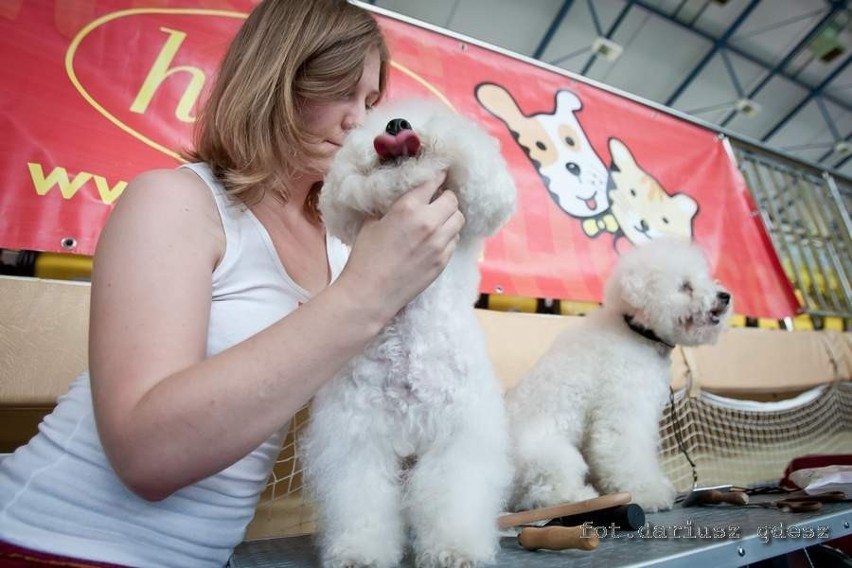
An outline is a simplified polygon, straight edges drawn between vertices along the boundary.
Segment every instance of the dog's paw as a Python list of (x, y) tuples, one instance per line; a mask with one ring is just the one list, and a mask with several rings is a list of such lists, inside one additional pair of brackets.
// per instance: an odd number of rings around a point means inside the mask
[(528, 487), (523, 491), (516, 495), (512, 502), (512, 509), (516, 511), (527, 510), (551, 506), (564, 503), (575, 503), (598, 497), (599, 493), (590, 485), (586, 484), (579, 485), (571, 482), (571, 484), (556, 484), (536, 485)]
[(390, 568), (399, 565), (402, 555), (401, 551), (372, 549), (374, 550), (339, 549), (333, 552), (327, 550), (323, 551), (321, 565), (325, 568)]
[(356, 559), (351, 557), (341, 556), (336, 556), (323, 558), (322, 564), (323, 568), (389, 568), (398, 564), (397, 562), (383, 562), (375, 560), (370, 561), (363, 559)]
[(323, 568), (370, 568), (375, 565), (361, 563), (362, 562), (351, 559), (339, 558), (341, 559), (333, 559), (329, 558), (324, 560), (322, 563)]
[(563, 495), (561, 501), (562, 502), (574, 503), (591, 499), (598, 497), (599, 493), (591, 486), (587, 484)]
[(473, 558), (469, 555), (454, 551), (444, 551), (438, 553), (424, 552), (417, 555), (415, 559), (415, 566), (418, 568), (474, 568), (478, 567), (492, 559), (491, 557), (487, 558), (477, 559)]
[(652, 484), (650, 484), (639, 490), (631, 491), (632, 502), (641, 506), (645, 512), (656, 512), (670, 509), (672, 507), (677, 494), (677, 491), (669, 480), (665, 479)]

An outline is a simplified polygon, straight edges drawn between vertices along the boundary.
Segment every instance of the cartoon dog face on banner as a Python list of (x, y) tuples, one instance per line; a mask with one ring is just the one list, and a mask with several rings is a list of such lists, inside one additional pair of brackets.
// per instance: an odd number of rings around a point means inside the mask
[(525, 115), (507, 90), (497, 84), (483, 83), (476, 87), (476, 98), (483, 107), (504, 123), (537, 170), (550, 195), (563, 212), (581, 221), (582, 230), (590, 239), (609, 234), (614, 236), (614, 247), (619, 251), (624, 248), (625, 239), (632, 245), (639, 245), (659, 237), (672, 235), (692, 239), (692, 222), (698, 211), (697, 201), (685, 194), (669, 194), (657, 180), (639, 166), (628, 147), (616, 138), (609, 138), (609, 148), (612, 162), (608, 170), (590, 143), (575, 114), (583, 106), (580, 100), (572, 91), (560, 90), (556, 93), (556, 109), (550, 114)]
[(610, 138), (609, 145), (612, 162), (610, 169), (611, 181), (609, 196), (611, 203), (611, 213), (626, 238), (635, 245), (640, 245), (648, 241), (664, 236), (693, 237), (692, 222), (698, 211), (698, 204), (692, 197), (681, 193), (669, 195), (658, 181), (640, 167), (626, 145), (616, 138)]
[(607, 193), (608, 170), (589, 142), (574, 113), (582, 107), (582, 103), (574, 93), (563, 89), (556, 94), (556, 106), (553, 112), (527, 116), (522, 112), (509, 92), (496, 84), (482, 83), (476, 87), (476, 98), (483, 107), (504, 123), (536, 168), (551, 196), (560, 208), (570, 216), (583, 219), (595, 217), (609, 208)]

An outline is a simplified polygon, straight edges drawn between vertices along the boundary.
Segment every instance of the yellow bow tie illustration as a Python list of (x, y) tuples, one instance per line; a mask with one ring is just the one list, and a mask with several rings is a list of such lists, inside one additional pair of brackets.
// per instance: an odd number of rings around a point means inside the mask
[(610, 213), (606, 213), (602, 215), (594, 218), (590, 218), (583, 221), (582, 224), (583, 231), (590, 237), (595, 237), (602, 231), (606, 231), (610, 233), (615, 233), (619, 230), (619, 225), (615, 217)]

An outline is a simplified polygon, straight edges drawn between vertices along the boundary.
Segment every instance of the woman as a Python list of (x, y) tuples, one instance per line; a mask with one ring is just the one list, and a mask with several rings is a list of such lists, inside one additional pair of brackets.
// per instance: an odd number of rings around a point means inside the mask
[(340, 144), (384, 93), (388, 66), (387, 50), (375, 21), (364, 11), (341, 0), (270, 0), (254, 9), (230, 47), (199, 123), (191, 166), (142, 174), (128, 186), (100, 237), (93, 266), (89, 372), (78, 379), (32, 441), (0, 464), (0, 553), (0, 559), (50, 556), (46, 563), (146, 566), (222, 566), (242, 538), (292, 415), (353, 356), (363, 349), (391, 317), (438, 275), (452, 254), (463, 220), (454, 196), (447, 192), (429, 203), (443, 179), (436, 179), (402, 197), (386, 215), (365, 225), (350, 252), (326, 234), (315, 206), (322, 177)]

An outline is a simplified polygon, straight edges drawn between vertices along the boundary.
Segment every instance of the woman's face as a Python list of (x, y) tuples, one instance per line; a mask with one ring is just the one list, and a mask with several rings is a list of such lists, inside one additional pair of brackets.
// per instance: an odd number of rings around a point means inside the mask
[(361, 78), (350, 92), (336, 100), (324, 101), (309, 101), (305, 106), (302, 116), (305, 129), (316, 141), (311, 144), (312, 148), (323, 156), (311, 162), (310, 169), (322, 174), (328, 171), (332, 160), (342, 144), (349, 131), (362, 123), (367, 111), (377, 102), (380, 96), (379, 83), (381, 65), (379, 51), (374, 48), (366, 57)]

